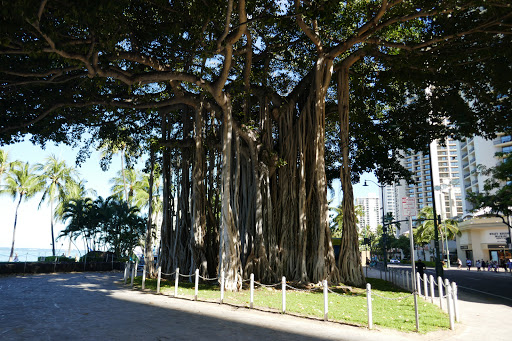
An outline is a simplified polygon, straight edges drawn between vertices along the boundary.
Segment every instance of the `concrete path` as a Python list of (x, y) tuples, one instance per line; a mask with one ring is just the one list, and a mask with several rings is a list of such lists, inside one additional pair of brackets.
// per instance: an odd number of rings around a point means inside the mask
[(121, 284), (122, 272), (109, 273), (74, 273), (0, 277), (0, 340), (377, 340), (381, 341), (420, 340), (504, 340), (509, 337), (511, 329), (508, 323), (511, 308), (494, 303), (461, 301), (463, 324), (458, 324), (456, 332), (446, 331), (422, 335), (385, 330), (372, 330), (335, 323), (240, 308), (213, 303), (197, 302), (132, 290)]

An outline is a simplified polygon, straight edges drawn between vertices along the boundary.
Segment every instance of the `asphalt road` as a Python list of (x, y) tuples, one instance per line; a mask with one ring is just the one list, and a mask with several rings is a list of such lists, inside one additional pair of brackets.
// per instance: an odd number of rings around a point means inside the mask
[[(492, 301), (500, 301), (501, 303), (512, 307), (512, 291), (509, 289), (512, 288), (512, 274), (509, 272), (505, 273), (501, 268), (501, 272), (487, 271), (477, 271), (476, 267), (474, 267), (469, 271), (464, 267), (460, 270), (453, 267), (445, 270), (444, 269), (445, 277), (452, 281), (456, 282), (460, 291), (474, 294)], [(390, 267), (403, 268), (409, 269), (411, 265), (395, 264), (390, 265)], [(427, 276), (431, 274), (435, 276), (435, 270), (432, 268), (427, 268), (426, 272)]]

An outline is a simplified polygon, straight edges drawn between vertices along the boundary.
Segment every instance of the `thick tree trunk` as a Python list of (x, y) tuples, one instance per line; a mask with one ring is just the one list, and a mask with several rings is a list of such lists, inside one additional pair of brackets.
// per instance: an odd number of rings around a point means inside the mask
[(225, 289), (235, 291), (240, 289), (242, 285), (242, 268), (240, 258), (240, 238), (238, 229), (235, 225), (232, 209), (231, 188), (233, 179), (232, 168), (232, 145), (233, 141), (232, 110), (229, 100), (223, 111), (222, 158), (222, 193), (221, 198), (222, 202), (221, 215), (220, 252), (220, 262), (219, 271), (225, 271)]
[(338, 75), (338, 110), (340, 118), (340, 135), (342, 154), (342, 164), (340, 177), (343, 193), (342, 205), (343, 217), (343, 228), (341, 241), (339, 262), (338, 264), (342, 280), (346, 284), (362, 287), (366, 284), (361, 261), (357, 228), (355, 222), (355, 214), (353, 192), (351, 180), (351, 172), (349, 156), (349, 69), (348, 68), (341, 68)]
[(203, 136), (204, 123), (203, 114), (203, 106), (201, 105), (195, 110), (194, 129), (194, 141), (195, 145), (194, 154), (194, 158), (192, 174), (192, 208), (193, 258), (197, 268), (199, 268), (201, 276), (205, 277), (208, 272), (208, 266), (205, 251), (206, 215), (206, 201), (205, 178), (205, 163), (204, 159)]
[(149, 198), (149, 205), (147, 223), (147, 231), (145, 247), (145, 262), (147, 271), (149, 277), (154, 277), (155, 272), (153, 250), (153, 223), (152, 219), (153, 215), (153, 195), (154, 177), (155, 155), (154, 147), (150, 145), (150, 170), (148, 194)]

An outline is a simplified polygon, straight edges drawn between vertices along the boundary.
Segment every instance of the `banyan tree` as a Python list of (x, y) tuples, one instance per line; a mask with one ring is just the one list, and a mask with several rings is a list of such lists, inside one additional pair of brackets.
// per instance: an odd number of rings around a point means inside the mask
[[(284, 276), (291, 280), (316, 283), (324, 279), (360, 286), (364, 284), (354, 216), (352, 183), (364, 172), (374, 171), (382, 183), (410, 176), (398, 163), (403, 149), (424, 149), (430, 140), (445, 136), (490, 135), (510, 128), (510, 63), (511, 9), (506, 0), (484, 1), (311, 1), (286, 1), (246, 0), (169, 2), (165, 1), (31, 1), (22, 2), (2, 1), (0, 51), (1, 144), (13, 143), (29, 132), (36, 143), (50, 141), (72, 143), (88, 133), (91, 146), (102, 143), (96, 140), (122, 141), (151, 155), (151, 163), (160, 162), (163, 188), (160, 263), (164, 272), (200, 270), (201, 274), (214, 277), (224, 270), (227, 289), (236, 290), (252, 272), (258, 281), (273, 282)], [(343, 191), (343, 228), (340, 257), (335, 260), (328, 222), (327, 187), (334, 178), (340, 178)], [(148, 237), (153, 233), (152, 220), (148, 220)]]

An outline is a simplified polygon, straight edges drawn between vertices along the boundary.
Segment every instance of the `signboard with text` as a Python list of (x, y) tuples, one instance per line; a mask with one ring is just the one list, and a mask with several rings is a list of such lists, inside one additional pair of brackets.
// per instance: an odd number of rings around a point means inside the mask
[(417, 215), (416, 202), (416, 198), (414, 197), (402, 197), (402, 209), (403, 215), (407, 217), (411, 216), (415, 216)]

